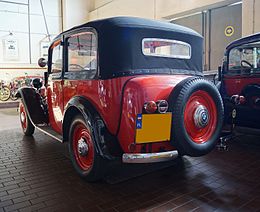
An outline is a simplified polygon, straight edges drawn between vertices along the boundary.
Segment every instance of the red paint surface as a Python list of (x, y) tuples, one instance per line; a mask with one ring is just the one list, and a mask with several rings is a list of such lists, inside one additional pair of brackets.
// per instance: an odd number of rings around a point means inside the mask
[(241, 94), (241, 92), (245, 86), (252, 84), (260, 84), (260, 75), (259, 77), (243, 76), (224, 76), (224, 80), (223, 78), (225, 89), (226, 91), (228, 96), (236, 95), (237, 94)]
[[(137, 113), (142, 113), (143, 106), (145, 102), (152, 101), (163, 100), (167, 100), (171, 92), (176, 84), (188, 77), (183, 75), (177, 75), (173, 76), (141, 76), (131, 79), (127, 84), (124, 91), (123, 104), (122, 116), (118, 139), (124, 152), (129, 152), (129, 146), (135, 142), (135, 121)], [(155, 152), (159, 150), (159, 148), (163, 148), (166, 150), (172, 150), (173, 146), (169, 142), (165, 142), (160, 144), (152, 144), (152, 152)], [(135, 152), (141, 152), (141, 145), (136, 145)]]
[(47, 89), (47, 100), (48, 104), (49, 120), (50, 124), (55, 131), (61, 134), (62, 132), (62, 127), (63, 109), (64, 109), (63, 104), (63, 91), (62, 80), (55, 80), (51, 81), (51, 79)]
[(122, 92), (124, 83), (131, 77), (123, 77), (114, 79), (106, 80), (66, 80), (62, 81), (56, 80), (49, 80), (49, 84), (47, 90), (47, 98), (49, 110), (49, 117), (50, 123), (53, 129), (58, 132), (62, 134), (61, 120), (60, 122), (58, 115), (54, 112), (58, 110), (62, 111), (62, 116), (64, 116), (64, 108), (72, 97), (76, 96), (83, 96), (90, 101), (95, 108), (97, 110), (104, 121), (108, 129), (111, 133), (115, 135), (117, 130), (119, 121), (120, 113), (120, 105)]
[[(61, 133), (61, 123), (55, 114), (55, 108), (61, 110), (64, 117), (64, 108), (70, 99), (74, 96), (83, 96), (93, 105), (104, 121), (110, 133), (116, 136), (120, 125), (118, 139), (124, 152), (129, 152), (129, 146), (135, 142), (135, 119), (137, 114), (142, 112), (144, 103), (148, 101), (167, 100), (175, 85), (189, 76), (183, 75), (162, 76), (162, 75), (151, 75), (147, 76), (131, 76), (105, 80), (74, 80), (54, 81), (49, 81), (51, 82), (47, 90), (48, 94), (49, 116), (51, 125), (56, 131)], [(168, 142), (156, 143), (152, 144), (152, 152), (157, 152), (162, 149), (167, 150), (171, 150), (175, 148)], [(122, 117), (120, 121), (122, 93), (123, 89), (124, 88), (122, 112)], [(141, 152), (141, 145), (136, 145), (135, 152)], [(125, 89), (124, 85), (127, 82)]]
[[(207, 92), (199, 90), (191, 95), (187, 103), (184, 113), (184, 122), (187, 133), (194, 142), (199, 144), (204, 143), (210, 139), (216, 128), (217, 122), (217, 111), (215, 103), (211, 96), (207, 93)], [(209, 119), (208, 123), (205, 127), (201, 128), (199, 128), (195, 125), (194, 118), (194, 114), (196, 110), (200, 105), (204, 106), (207, 110), (208, 111)]]
[(99, 114), (104, 121), (110, 133), (114, 135), (116, 134), (119, 122), (121, 107), (121, 100), (123, 87), (126, 81), (133, 77), (122, 77), (120, 78), (104, 80), (65, 80), (64, 82), (63, 89), (64, 107), (74, 95), (83, 96), (92, 104)]

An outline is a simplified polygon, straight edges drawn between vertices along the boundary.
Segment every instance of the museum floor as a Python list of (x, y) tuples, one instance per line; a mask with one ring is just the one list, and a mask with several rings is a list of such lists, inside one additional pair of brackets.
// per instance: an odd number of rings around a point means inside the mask
[(242, 136), (230, 142), (229, 151), (225, 152), (214, 151), (206, 156), (198, 158), (183, 157), (183, 159), (164, 164), (157, 164), (153, 166), (131, 165), (123, 165), (117, 162), (111, 167), (107, 177), (103, 181), (96, 183), (88, 183), (81, 179), (74, 171), (66, 152), (66, 146), (57, 142), (37, 131), (33, 138), (23, 137), (19, 124), (17, 114), (13, 109), (0, 110), (0, 212), (7, 211), (107, 211), (231, 211), (260, 211), (260, 137)]

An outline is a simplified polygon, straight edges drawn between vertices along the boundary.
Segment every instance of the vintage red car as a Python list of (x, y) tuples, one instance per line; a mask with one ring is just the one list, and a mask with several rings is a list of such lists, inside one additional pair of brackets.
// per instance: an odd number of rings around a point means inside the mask
[[(178, 155), (200, 156), (209, 153), (214, 147), (221, 131), (223, 119), (223, 103), (219, 92), (213, 83), (202, 78), (202, 58), (203, 38), (193, 30), (169, 23), (138, 18), (122, 17), (116, 17), (90, 22), (73, 28), (60, 34), (54, 40), (49, 49), (48, 63), (48, 70), (45, 74), (46, 97), (37, 91), (42, 85), (40, 81), (34, 83), (35, 89), (26, 87), (19, 90), (19, 95), (22, 100), (20, 106), (20, 118), (23, 131), (25, 135), (32, 135), (35, 127), (62, 142), (68, 142), (70, 156), (74, 167), (79, 174), (90, 182), (101, 178), (106, 170), (107, 162), (119, 158), (125, 163), (141, 163), (165, 161), (173, 159)], [(39, 63), (43, 67), (46, 62), (40, 58)]]
[(228, 45), (226, 49), (222, 70), (219, 68), (219, 87), (221, 95), (222, 95), (225, 109), (225, 123), (235, 126), (237, 131), (252, 134), (260, 134), (260, 59), (260, 33), (258, 33), (235, 41)]

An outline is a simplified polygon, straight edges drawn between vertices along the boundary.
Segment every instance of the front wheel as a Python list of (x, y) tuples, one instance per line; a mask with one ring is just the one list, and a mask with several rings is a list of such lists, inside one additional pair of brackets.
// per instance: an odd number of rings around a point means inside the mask
[(27, 113), (24, 105), (22, 101), (21, 103), (20, 101), (19, 108), (20, 121), (23, 132), (26, 136), (30, 136), (34, 134), (35, 128), (31, 122)]
[(89, 182), (93, 182), (101, 179), (103, 176), (105, 168), (105, 165), (103, 160), (99, 154), (95, 145), (94, 136), (94, 131), (91, 127), (90, 122), (85, 121), (85, 119), (81, 116), (77, 116), (73, 121), (70, 127), (69, 134), (69, 152), (72, 163), (75, 169), (80, 176)]

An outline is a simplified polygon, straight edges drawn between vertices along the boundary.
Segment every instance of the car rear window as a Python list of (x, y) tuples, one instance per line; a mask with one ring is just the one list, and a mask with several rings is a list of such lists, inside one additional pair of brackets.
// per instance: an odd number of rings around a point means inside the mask
[(142, 51), (144, 55), (149, 56), (160, 57), (164, 57), (182, 59), (190, 59), (191, 57), (191, 46), (187, 43), (182, 41), (166, 39), (152, 38), (144, 38), (142, 41)]

